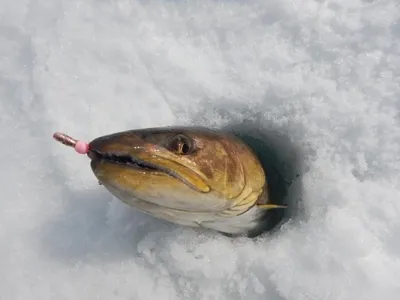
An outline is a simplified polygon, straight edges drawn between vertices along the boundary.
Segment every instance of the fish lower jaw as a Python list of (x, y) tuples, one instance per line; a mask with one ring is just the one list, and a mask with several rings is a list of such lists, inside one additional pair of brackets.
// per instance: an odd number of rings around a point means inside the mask
[(254, 206), (245, 212), (239, 215), (228, 215), (223, 216), (219, 214), (199, 212), (197, 213), (193, 212), (181, 211), (154, 205), (148, 202), (139, 200), (133, 204), (129, 203), (135, 208), (149, 215), (181, 226), (194, 227), (208, 229), (231, 235), (245, 235), (250, 232), (257, 229), (260, 226), (265, 210), (260, 209), (256, 206)]
[(182, 226), (202, 228), (208, 229), (231, 235), (244, 235), (258, 228), (262, 221), (262, 217), (265, 212), (265, 209), (260, 209), (254, 205), (249, 209), (241, 211), (226, 210), (225, 213), (199, 212), (193, 212), (173, 209), (165, 207), (133, 197), (129, 197), (124, 192), (110, 186), (106, 186), (111, 193), (122, 202), (144, 213), (156, 218)]

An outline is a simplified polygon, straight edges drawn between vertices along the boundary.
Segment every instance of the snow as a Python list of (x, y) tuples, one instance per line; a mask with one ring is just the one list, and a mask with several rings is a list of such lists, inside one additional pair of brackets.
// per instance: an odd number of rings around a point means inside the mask
[[(397, 0), (361, 0), (179, 1), (12, 0), (0, 0), (0, 136), (2, 141), (0, 182), (0, 299), (269, 299), (273, 300), (292, 299), (398, 299), (400, 292), (400, 130), (400, 8)], [(98, 185), (89, 167), (88, 159), (53, 141), (51, 137), (54, 131), (61, 131), (84, 140), (126, 129), (185, 124), (221, 127), (244, 120), (256, 120), (261, 128), (279, 133), (296, 146), (304, 168), (298, 182), (303, 210), (272, 234), (255, 239), (233, 239), (214, 233), (176, 226), (150, 217), (128, 208)]]

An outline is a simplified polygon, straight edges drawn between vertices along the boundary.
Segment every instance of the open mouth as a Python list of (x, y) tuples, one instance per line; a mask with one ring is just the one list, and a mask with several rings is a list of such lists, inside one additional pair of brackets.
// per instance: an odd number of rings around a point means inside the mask
[(178, 164), (171, 162), (169, 167), (145, 161), (134, 156), (124, 153), (115, 153), (97, 151), (92, 149), (88, 154), (92, 161), (91, 163), (91, 167), (94, 172), (103, 163), (117, 165), (142, 171), (150, 174), (163, 175), (167, 175), (180, 181), (194, 189), (201, 192), (208, 192), (209, 188), (196, 173), (189, 170), (191, 169), (183, 168)]
[(136, 158), (129, 155), (123, 154), (107, 153), (103, 153), (98, 151), (94, 151), (92, 150), (90, 154), (90, 158), (93, 160), (96, 160), (114, 164), (123, 165), (134, 168), (147, 170), (150, 171), (165, 171), (158, 167), (157, 166), (152, 164)]

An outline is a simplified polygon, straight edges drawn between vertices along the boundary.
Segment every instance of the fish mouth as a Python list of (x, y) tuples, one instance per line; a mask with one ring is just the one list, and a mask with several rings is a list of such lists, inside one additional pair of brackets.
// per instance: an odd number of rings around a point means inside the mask
[(128, 154), (105, 153), (98, 151), (94, 150), (90, 150), (89, 155), (92, 161), (92, 168), (95, 169), (98, 164), (103, 163), (107, 163), (119, 165), (146, 171), (158, 171), (166, 173), (172, 173), (168, 175), (173, 176), (173, 172), (169, 172), (169, 170), (165, 168), (160, 167), (156, 165), (145, 161)]
[(196, 191), (205, 193), (210, 191), (208, 184), (193, 170), (188, 166), (184, 165), (179, 162), (159, 156), (161, 152), (166, 153), (168, 150), (157, 144), (144, 140), (142, 132), (130, 131), (99, 137), (89, 143), (89, 150), (87, 155), (91, 160), (91, 169), (100, 182), (108, 181), (124, 172), (125, 176), (134, 177), (139, 173), (143, 176), (163, 176), (169, 176), (183, 183)]

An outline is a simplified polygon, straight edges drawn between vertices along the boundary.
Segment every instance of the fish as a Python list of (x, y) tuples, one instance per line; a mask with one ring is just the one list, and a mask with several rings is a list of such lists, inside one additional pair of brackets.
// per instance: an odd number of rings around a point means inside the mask
[(87, 154), (90, 159), (91, 170), (101, 185), (122, 202), (153, 217), (182, 226), (195, 227), (218, 232), (230, 236), (249, 235), (259, 229), (267, 212), (273, 209), (285, 209), (287, 205), (273, 203), (269, 197), (269, 188), (266, 171), (252, 148), (234, 134), (206, 127), (170, 126), (128, 130), (98, 137), (90, 142)]

